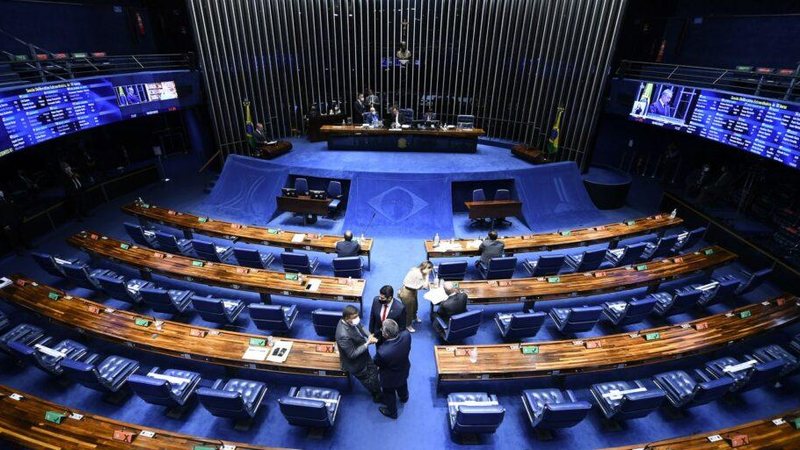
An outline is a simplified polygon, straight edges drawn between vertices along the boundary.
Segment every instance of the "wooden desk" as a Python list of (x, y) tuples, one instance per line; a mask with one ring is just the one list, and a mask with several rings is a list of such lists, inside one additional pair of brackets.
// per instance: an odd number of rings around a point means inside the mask
[(263, 143), (257, 144), (257, 152), (259, 157), (263, 159), (270, 159), (284, 154), (290, 152), (292, 148), (292, 144), (288, 141), (283, 140), (281, 141), (277, 141), (273, 144)]
[[(504, 242), (506, 254), (553, 250), (610, 241), (609, 248), (615, 248), (618, 241), (624, 238), (646, 234), (680, 225), (684, 221), (679, 217), (671, 218), (665, 213), (629, 221), (609, 224), (600, 226), (546, 233), (507, 237), (500, 239)], [(464, 256), (479, 256), (478, 245), (472, 245), (472, 240), (460, 239), (453, 241), (455, 245), (446, 247), (433, 247), (433, 240), (425, 240), (425, 246), (427, 259)]]
[[(767, 302), (749, 305), (732, 310), (733, 314), (723, 313), (688, 322), (684, 325), (672, 325), (643, 330), (633, 334), (625, 333), (578, 340), (545, 341), (520, 344), (508, 344), (469, 346), (435, 346), (438, 382), (543, 377), (557, 375), (567, 375), (640, 366), (673, 360), (690, 355), (706, 353), (725, 346), (730, 343), (747, 339), (795, 322), (800, 318), (800, 300), (788, 293)], [(456, 350), (478, 348), (478, 362), (473, 364), (468, 356), (455, 356)], [(538, 354), (522, 354), (521, 346), (538, 347)], [(648, 340), (644, 337), (650, 333), (659, 333), (659, 339)], [(696, 324), (704, 322), (709, 326), (705, 329), (696, 330)], [(751, 317), (741, 318), (739, 314), (745, 310), (750, 311)], [(587, 348), (587, 343), (599, 343), (600, 348)], [(778, 299), (783, 299), (783, 305), (778, 306)]]
[(298, 213), (302, 214), (323, 215), (323, 216), (328, 214), (328, 206), (331, 200), (329, 199), (314, 199), (309, 196), (288, 197), (280, 195), (276, 197), (277, 199), (277, 209), (283, 211)]
[[(271, 301), (270, 294), (344, 302), (357, 302), (361, 305), (366, 281), (362, 279), (348, 279), (332, 277), (308, 275), (304, 276), (305, 282), (285, 279), (285, 273), (203, 261), (201, 265), (194, 265), (198, 261), (191, 258), (140, 247), (134, 244), (116, 240), (95, 232), (82, 232), (67, 238), (68, 243), (89, 253), (140, 269), (141, 275), (146, 278), (152, 273), (159, 273), (173, 278), (229, 288), (255, 291), (261, 294), (262, 299), (266, 304)], [(310, 291), (306, 289), (310, 281), (318, 280), (320, 284), (316, 291)], [(130, 246), (127, 250), (122, 248), (123, 244)]]
[(364, 128), (359, 125), (323, 125), (321, 131), (328, 136), (328, 150), (373, 150), (425, 152), (443, 152), (474, 153), (477, 149), (477, 139), (486, 133), (481, 129), (452, 129), (444, 130), (440, 128), (432, 129), (420, 129), (412, 127), (406, 129), (394, 130), (387, 128)]
[[(638, 449), (657, 450), (727, 450), (731, 449), (730, 438), (733, 435), (743, 434), (748, 436), (750, 443), (741, 448), (749, 450), (787, 450), (800, 448), (800, 430), (794, 428), (791, 422), (800, 417), (800, 409), (763, 419), (723, 429), (648, 443), (610, 448), (604, 450), (634, 450)], [(719, 435), (725, 439), (713, 443), (709, 441), (708, 436)], [(772, 422), (776, 419), (782, 419), (785, 423), (778, 425)]]
[[(123, 422), (51, 402), (7, 386), (0, 385), (0, 439), (18, 444), (26, 448), (32, 448), (53, 450), (64, 449), (116, 449), (125, 450), (134, 448), (138, 449), (187, 450), (199, 445), (217, 449), (221, 445), (232, 445), (241, 450), (260, 449), (264, 450), (276, 448), (191, 436), (170, 431)], [(45, 420), (45, 414), (49, 411), (70, 414), (74, 413), (84, 416), (79, 420), (66, 416), (59, 425)], [(136, 435), (131, 443), (111, 439), (115, 430), (123, 430), (132, 432)], [(143, 430), (153, 431), (156, 435), (151, 438), (137, 435)], [(21, 395), (22, 399), (18, 401), (8, 397), (15, 393)]]
[(470, 303), (485, 304), (511, 303), (560, 298), (578, 295), (588, 295), (647, 286), (654, 290), (661, 282), (704, 271), (709, 272), (718, 267), (734, 260), (737, 256), (729, 251), (717, 246), (713, 246), (698, 251), (664, 259), (651, 261), (634, 266), (588, 272), (565, 274), (558, 276), (556, 282), (549, 282), (555, 277), (518, 278), (507, 280), (473, 280), (457, 282), (459, 288), (468, 294)]
[(343, 113), (337, 114), (321, 114), (317, 116), (308, 118), (307, 121), (307, 139), (311, 142), (316, 142), (325, 140), (327, 137), (323, 129), (326, 125), (335, 124), (340, 124), (347, 119), (348, 116)]
[(468, 210), (470, 219), (490, 218), (495, 219), (517, 216), (521, 216), (521, 208), (522, 202), (515, 200), (489, 200), (485, 201), (467, 201), (465, 204)]
[[(201, 223), (201, 216), (175, 211), (149, 204), (141, 204), (137, 201), (122, 207), (122, 211), (136, 217), (145, 225), (149, 222), (154, 222), (183, 230), (187, 238), (192, 238), (192, 232), (196, 231), (202, 234), (237, 241), (283, 248), (289, 251), (293, 249), (331, 253), (336, 253), (336, 243), (342, 240), (342, 236), (326, 235), (320, 235), (312, 237), (310, 233), (297, 231), (283, 230), (232, 223), (202, 216), (205, 221)], [(361, 250), (360, 254), (368, 258), (368, 268), (371, 261), (371, 252), (374, 242), (373, 238), (365, 238), (360, 241)], [(305, 234), (305, 239), (301, 242), (293, 242), (294, 237), (299, 234)]]
[[(107, 309), (104, 305), (85, 299), (71, 296), (66, 291), (40, 284), (35, 286), (31, 279), (14, 275), (13, 280), (23, 279), (28, 283), (22, 287), (15, 283), (0, 290), (0, 295), (8, 301), (70, 328), (77, 328), (79, 332), (146, 351), (183, 359), (189, 359), (229, 367), (244, 368), (291, 374), (332, 377), (346, 377), (347, 373), (341, 369), (338, 353), (333, 342), (302, 340), (277, 337), (274, 339), (293, 342), (288, 358), (282, 363), (246, 360), (241, 357), (247, 349), (251, 338), (265, 339), (266, 335), (248, 334), (209, 328), (165, 320), (158, 329), (153, 317), (122, 310)], [(146, 327), (136, 325), (135, 319), (147, 319), (151, 324)], [(317, 346), (334, 347), (334, 352), (318, 352)], [(53, 292), (59, 295), (59, 300), (51, 300), (48, 295)], [(204, 336), (192, 336), (192, 329), (203, 332)], [(98, 312), (91, 312), (94, 307)]]

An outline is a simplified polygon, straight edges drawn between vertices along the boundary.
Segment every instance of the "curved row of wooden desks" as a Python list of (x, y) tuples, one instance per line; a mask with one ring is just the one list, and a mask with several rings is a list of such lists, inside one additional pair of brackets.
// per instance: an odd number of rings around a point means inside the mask
[(732, 441), (736, 439), (744, 441), (743, 435), (748, 443), (741, 445), (748, 450), (764, 449), (777, 450), (791, 450), (800, 448), (800, 410), (794, 410), (768, 418), (714, 431), (648, 443), (610, 448), (604, 450), (726, 450), (733, 447)]
[[(206, 439), (114, 420), (106, 417), (92, 414), (61, 405), (0, 385), (0, 440), (9, 441), (28, 448), (55, 450), (64, 449), (128, 449), (133, 448), (171, 450), (199, 448), (216, 449), (223, 445), (233, 446), (237, 449), (267, 449), (272, 448), (234, 442), (226, 442), (216, 439)], [(59, 424), (45, 419), (48, 412), (64, 415)], [(114, 438), (115, 433), (121, 438), (120, 432), (130, 435), (132, 440), (130, 443)], [(153, 436), (149, 437), (149, 432), (153, 432)]]

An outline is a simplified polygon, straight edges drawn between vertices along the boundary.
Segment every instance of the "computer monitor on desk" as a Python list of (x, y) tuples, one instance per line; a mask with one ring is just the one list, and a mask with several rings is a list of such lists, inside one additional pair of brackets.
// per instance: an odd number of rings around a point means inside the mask
[(321, 190), (310, 190), (309, 193), (311, 198), (313, 199), (317, 199), (322, 200), (326, 198), (326, 192)]
[(295, 189), (293, 188), (284, 187), (283, 189), (282, 187), (282, 195), (286, 197), (297, 197), (297, 193)]
[(429, 120), (422, 119), (418, 120), (414, 120), (413, 123), (416, 128), (421, 129), (434, 129), (439, 126), (439, 121), (437, 120)]

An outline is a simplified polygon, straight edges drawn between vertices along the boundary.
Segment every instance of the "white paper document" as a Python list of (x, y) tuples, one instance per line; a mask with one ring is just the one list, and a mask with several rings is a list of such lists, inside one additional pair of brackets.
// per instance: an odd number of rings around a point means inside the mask
[(266, 359), (271, 362), (282, 363), (287, 359), (291, 349), (293, 342), (291, 341), (286, 341), (278, 340), (274, 342), (272, 349), (271, 347), (271, 351)]
[(245, 353), (243, 354), (242, 359), (248, 360), (259, 361), (265, 361), (271, 349), (269, 347), (253, 346), (249, 346)]

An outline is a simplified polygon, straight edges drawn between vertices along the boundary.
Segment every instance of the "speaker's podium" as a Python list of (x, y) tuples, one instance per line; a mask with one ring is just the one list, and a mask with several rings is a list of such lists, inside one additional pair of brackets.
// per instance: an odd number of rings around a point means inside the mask
[(262, 159), (271, 159), (289, 152), (292, 148), (292, 144), (288, 141), (269, 141), (269, 142), (256, 143), (256, 156)]

